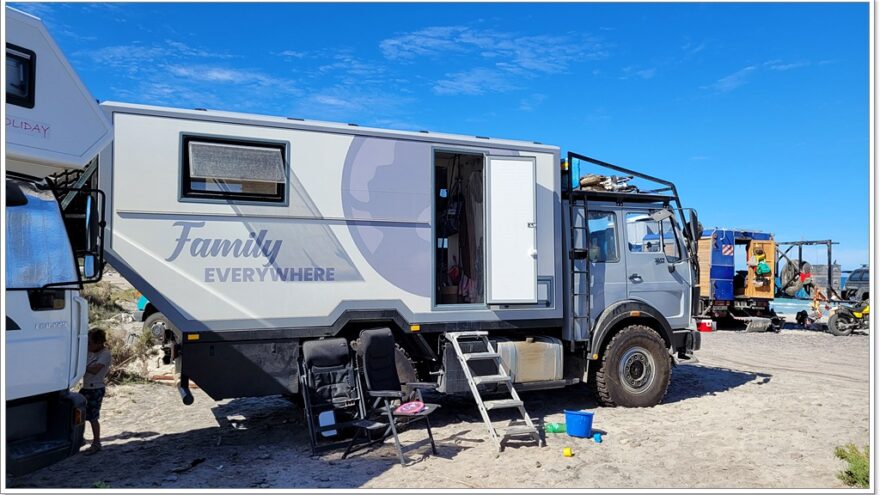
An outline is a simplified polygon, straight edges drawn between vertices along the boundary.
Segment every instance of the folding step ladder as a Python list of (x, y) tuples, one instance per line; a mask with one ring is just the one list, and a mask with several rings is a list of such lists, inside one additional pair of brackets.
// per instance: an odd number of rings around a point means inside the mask
[[(450, 341), (467, 380), (470, 389), (492, 440), (499, 452), (503, 450), (503, 442), (510, 437), (530, 436), (541, 446), (541, 437), (531, 418), (525, 410), (524, 405), (513, 386), (512, 380), (505, 369), (501, 361), (501, 356), (492, 345), (489, 340), (487, 331), (469, 331), (465, 332), (445, 332), (445, 338)], [(509, 409), (516, 408), (522, 417), (522, 424), (505, 427), (496, 427), (489, 416), (489, 410)], [(511, 398), (484, 401), (479, 392), (478, 385), (488, 383), (504, 384)], [(490, 360), (495, 362), (497, 369), (497, 374), (480, 376), (474, 376), (470, 367), (470, 362)], [(458, 339), (481, 340), (485, 345), (486, 352), (464, 353)]]

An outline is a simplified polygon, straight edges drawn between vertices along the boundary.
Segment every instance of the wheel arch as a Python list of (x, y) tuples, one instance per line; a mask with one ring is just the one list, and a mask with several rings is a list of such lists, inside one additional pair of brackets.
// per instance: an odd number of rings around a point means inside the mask
[(144, 322), (152, 315), (159, 312), (158, 308), (153, 305), (152, 302), (148, 302), (144, 308), (142, 317), (141, 321)]
[(591, 359), (601, 359), (606, 345), (614, 335), (627, 326), (638, 324), (652, 328), (662, 338), (667, 349), (672, 348), (673, 338), (673, 331), (665, 317), (658, 311), (647, 303), (636, 300), (625, 300), (614, 304), (605, 309), (597, 319), (591, 342)]

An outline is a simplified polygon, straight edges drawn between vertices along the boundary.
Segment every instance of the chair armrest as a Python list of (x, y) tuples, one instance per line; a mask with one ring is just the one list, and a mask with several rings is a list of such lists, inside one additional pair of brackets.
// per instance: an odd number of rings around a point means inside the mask
[(400, 399), (404, 397), (404, 393), (397, 391), (368, 391), (368, 393), (371, 397), (384, 398), (395, 398)]
[(438, 385), (437, 383), (425, 382), (413, 382), (409, 383), (405, 383), (404, 385), (412, 388), (417, 389), (433, 390), (437, 389)]

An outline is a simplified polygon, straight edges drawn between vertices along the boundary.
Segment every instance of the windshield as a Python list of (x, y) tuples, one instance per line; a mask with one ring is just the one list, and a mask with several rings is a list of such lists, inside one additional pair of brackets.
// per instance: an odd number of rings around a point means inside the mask
[(6, 289), (21, 289), (40, 288), (49, 284), (79, 283), (79, 277), (68, 235), (60, 211), (58, 202), (50, 190), (40, 190), (32, 183), (21, 181), (12, 181), (20, 188), (27, 200), (26, 204), (19, 206), (10, 206), (6, 208)]

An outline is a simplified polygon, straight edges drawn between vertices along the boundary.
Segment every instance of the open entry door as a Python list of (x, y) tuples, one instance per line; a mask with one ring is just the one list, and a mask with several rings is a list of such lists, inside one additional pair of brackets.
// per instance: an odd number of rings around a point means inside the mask
[(522, 157), (489, 157), (486, 170), (487, 194), (487, 304), (537, 303), (536, 184), (535, 158)]

